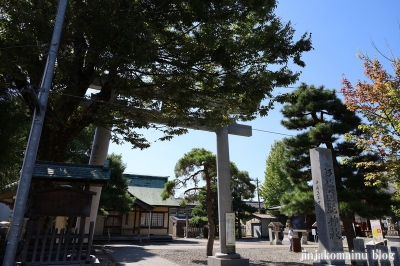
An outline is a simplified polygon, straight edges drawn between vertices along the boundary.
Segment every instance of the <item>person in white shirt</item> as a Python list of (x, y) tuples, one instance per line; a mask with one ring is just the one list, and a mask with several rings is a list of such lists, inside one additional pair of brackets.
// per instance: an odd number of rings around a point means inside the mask
[(290, 242), (289, 252), (290, 251), (292, 251), (292, 241), (294, 234), (293, 228), (290, 226), (289, 228), (289, 232), (288, 234)]

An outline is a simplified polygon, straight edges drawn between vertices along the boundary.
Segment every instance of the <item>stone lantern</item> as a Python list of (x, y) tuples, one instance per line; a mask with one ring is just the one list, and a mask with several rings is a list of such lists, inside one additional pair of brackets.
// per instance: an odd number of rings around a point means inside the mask
[[(282, 245), (282, 241), (281, 243), (279, 236), (279, 232), (281, 232), (281, 228), (283, 227), (283, 224), (279, 222), (272, 222), (268, 225), (271, 229), (270, 230), (270, 240), (271, 244), (276, 245)], [(271, 243), (272, 237), (272, 233), (274, 233), (275, 237), (273, 241)]]
[(387, 218), (388, 229), (387, 232), (386, 238), (388, 242), (388, 245), (393, 246), (400, 247), (400, 238), (399, 229), (397, 223), (393, 223), (391, 218)]

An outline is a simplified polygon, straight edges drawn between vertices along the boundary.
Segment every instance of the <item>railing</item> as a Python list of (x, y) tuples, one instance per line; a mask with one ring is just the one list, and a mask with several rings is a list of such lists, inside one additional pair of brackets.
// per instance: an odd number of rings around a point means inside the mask
[(365, 245), (363, 239), (356, 238), (353, 241), (355, 249), (353, 255), (355, 257), (356, 265), (371, 266), (389, 266), (393, 265), (396, 266), (400, 266), (400, 260), (399, 256), (400, 252), (400, 247), (396, 247), (392, 246), (389, 250), (388, 246), (382, 245)]
[(37, 229), (35, 223), (31, 221), (27, 226), (27, 233), (21, 260), (22, 265), (74, 264), (90, 264), (92, 260), (90, 255), (93, 236), (94, 226), (93, 222), (90, 223), (89, 233), (85, 235), (85, 231), (83, 228), (80, 233), (77, 229), (73, 231), (69, 230), (61, 229), (59, 234), (57, 229)]
[[(190, 238), (194, 238), (199, 236), (201, 237), (205, 237), (204, 234), (204, 230), (208, 230), (208, 228), (207, 226), (201, 227), (193, 227), (189, 226), (188, 231), (187, 237)], [(242, 237), (245, 237), (246, 235), (246, 227), (244, 224), (241, 228), (242, 232)], [(219, 234), (218, 227), (217, 225), (215, 235), (218, 236)], [(239, 235), (238, 230), (238, 228), (236, 228), (236, 236), (238, 236)], [(185, 226), (184, 229), (185, 231)]]

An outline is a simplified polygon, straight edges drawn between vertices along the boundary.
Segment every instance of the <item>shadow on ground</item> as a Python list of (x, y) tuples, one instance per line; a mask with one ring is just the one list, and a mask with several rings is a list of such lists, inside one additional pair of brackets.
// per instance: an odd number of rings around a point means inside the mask
[(156, 255), (149, 252), (144, 249), (140, 248), (120, 247), (116, 248), (110, 247), (105, 247), (104, 250), (114, 261), (121, 263), (132, 263), (142, 261), (146, 259), (146, 258), (155, 257)]

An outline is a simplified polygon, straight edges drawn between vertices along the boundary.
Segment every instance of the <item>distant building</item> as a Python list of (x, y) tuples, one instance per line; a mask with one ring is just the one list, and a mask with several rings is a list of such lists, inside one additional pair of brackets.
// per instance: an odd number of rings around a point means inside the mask
[(246, 201), (245, 203), (248, 205), (253, 207), (257, 209), (257, 210), (260, 209), (260, 214), (265, 214), (265, 210), (266, 210), (263, 202), (253, 201)]
[(172, 197), (162, 201), (161, 194), (165, 184), (168, 180), (168, 177), (164, 176), (139, 175), (135, 174), (123, 174), (128, 181), (128, 193), (136, 199), (131, 211), (125, 214), (120, 213), (109, 209), (109, 216), (105, 217), (97, 216), (94, 240), (107, 239), (119, 239), (134, 240), (155, 239), (172, 240), (169, 220), (170, 208), (179, 208), (179, 200)]
[(246, 237), (265, 238), (271, 237), (269, 235), (268, 225), (272, 222), (278, 221), (276, 217), (268, 214), (253, 214), (247, 219), (246, 224)]

